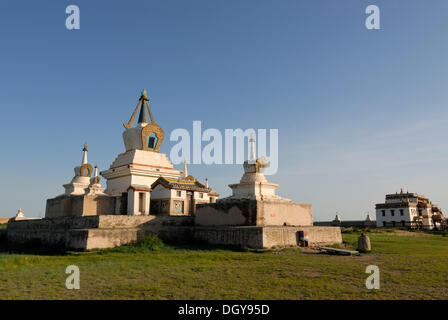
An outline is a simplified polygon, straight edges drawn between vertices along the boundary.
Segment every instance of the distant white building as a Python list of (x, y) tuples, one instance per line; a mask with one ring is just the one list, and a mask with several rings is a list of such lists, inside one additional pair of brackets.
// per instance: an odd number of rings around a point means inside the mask
[(432, 229), (435, 227), (440, 227), (440, 222), (445, 219), (439, 207), (423, 196), (415, 193), (404, 193), (402, 189), (400, 193), (391, 194), (387, 194), (385, 198), (385, 203), (376, 204), (376, 221), (377, 227), (401, 227), (399, 226), (417, 228)]

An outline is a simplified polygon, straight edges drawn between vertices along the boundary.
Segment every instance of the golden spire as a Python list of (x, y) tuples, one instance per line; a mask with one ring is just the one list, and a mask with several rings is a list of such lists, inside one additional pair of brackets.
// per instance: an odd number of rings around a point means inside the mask
[(87, 141), (84, 145), (83, 152), (83, 156), (82, 165), (86, 164), (88, 163), (87, 158), (87, 154), (88, 150), (87, 145)]
[(135, 119), (138, 110), (140, 107), (140, 111), (139, 122), (143, 122), (141, 121), (147, 122), (146, 111), (147, 110), (148, 110), (151, 121), (151, 123), (155, 123), (149, 105), (149, 98), (147, 97), (147, 93), (146, 89), (143, 89), (140, 96), (139, 101), (128, 123), (127, 124), (123, 124), (126, 129), (127, 129), (131, 128)]

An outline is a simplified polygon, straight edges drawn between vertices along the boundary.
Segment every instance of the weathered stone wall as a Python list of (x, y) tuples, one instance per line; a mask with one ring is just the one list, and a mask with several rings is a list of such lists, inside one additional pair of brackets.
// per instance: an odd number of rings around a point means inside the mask
[(188, 243), (194, 240), (215, 244), (241, 246), (256, 248), (268, 248), (276, 246), (296, 246), (298, 242), (298, 231), (308, 231), (309, 245), (321, 245), (338, 243), (342, 242), (340, 227), (314, 227), (308, 226), (300, 227), (278, 226), (220, 226), (216, 227), (194, 226), (194, 218), (183, 216), (150, 216), (104, 215), (102, 216), (72, 217), (49, 218), (34, 220), (9, 221), (7, 231), (8, 240), (15, 242), (24, 242), (32, 240), (39, 240), (45, 244), (64, 244), (67, 248), (80, 249), (109, 248), (133, 242), (145, 234), (154, 233), (164, 240)]
[(263, 228), (263, 247), (268, 248), (276, 246), (284, 247), (285, 246), (297, 246), (299, 239), (299, 231), (304, 231), (308, 233), (309, 244), (310, 246), (327, 245), (331, 244), (342, 243), (342, 235), (339, 227), (311, 227), (267, 227)]
[(242, 199), (235, 199), (233, 200), (223, 200), (215, 203), (201, 204), (197, 206), (195, 224), (199, 226), (264, 226), (275, 225), (280, 226), (286, 224), (291, 225), (312, 226), (313, 222), (311, 204), (305, 204), (281, 201), (261, 201)]
[(63, 217), (16, 221), (12, 220), (8, 223), (7, 234), (8, 240), (14, 242), (24, 242), (34, 240), (38, 240), (45, 244), (55, 244), (60, 243), (69, 248), (78, 249), (108, 248), (136, 241), (139, 236), (150, 233), (157, 233), (163, 239), (169, 241), (185, 241), (192, 239), (193, 217), (151, 216), (104, 215), (100, 216), (70, 217)]
[(83, 196), (72, 196), (62, 195), (51, 199), (47, 199), (45, 215), (46, 218), (49, 218), (65, 216), (81, 216), (83, 207)]
[(199, 226), (222, 226), (226, 225), (255, 226), (257, 225), (257, 201), (253, 200), (244, 200), (236, 199), (234, 200), (227, 200), (217, 201), (216, 203), (200, 204), (196, 206), (195, 224)]
[(270, 226), (281, 226), (285, 224), (289, 225), (304, 226), (313, 226), (312, 208), (311, 204), (281, 202), (275, 201), (257, 201), (257, 209), (259, 220), (259, 225)]
[(7, 229), (8, 231), (23, 230), (27, 231), (36, 230), (63, 230), (74, 229), (93, 228), (97, 228), (99, 224), (99, 216), (90, 216), (88, 217), (66, 217), (50, 218), (27, 220), (17, 220), (19, 221), (11, 220), (9, 221)]
[[(137, 241), (139, 228), (126, 228), (104, 229), (99, 229), (79, 230), (80, 233), (87, 232), (87, 243), (85, 247), (82, 247), (83, 243), (79, 242), (80, 247), (76, 247), (78, 244), (76, 238), (71, 235), (70, 242), (70, 247), (80, 249), (86, 248), (87, 249), (100, 249), (109, 248), (131, 243)], [(83, 239), (82, 234), (80, 234), (80, 239)]]
[(62, 195), (48, 200), (47, 199), (45, 218), (51, 218), (69, 216), (75, 217), (97, 215), (114, 214), (115, 210), (115, 204), (116, 198), (114, 197), (103, 195)]
[(101, 195), (86, 195), (84, 197), (82, 214), (83, 216), (92, 215), (111, 215), (115, 213), (115, 198), (113, 197)]
[(369, 222), (365, 220), (348, 220), (346, 221), (337, 222), (335, 221), (322, 221), (314, 222), (313, 225), (316, 226), (336, 226), (350, 228), (348, 227), (366, 228), (364, 227), (376, 228), (376, 221), (371, 221)]
[(201, 241), (207, 243), (218, 245), (228, 245), (244, 247), (259, 248), (263, 248), (262, 238), (263, 240), (263, 227), (196, 227), (194, 230), (194, 237), (197, 241)]
[(308, 233), (309, 245), (314, 246), (342, 243), (342, 237), (339, 227), (314, 227), (310, 226), (306, 227), (270, 226), (258, 227), (226, 226), (220, 227), (196, 227), (194, 230), (194, 238), (198, 240), (213, 244), (243, 246), (254, 248), (270, 248), (275, 247), (298, 246), (299, 236), (299, 231), (304, 231)]

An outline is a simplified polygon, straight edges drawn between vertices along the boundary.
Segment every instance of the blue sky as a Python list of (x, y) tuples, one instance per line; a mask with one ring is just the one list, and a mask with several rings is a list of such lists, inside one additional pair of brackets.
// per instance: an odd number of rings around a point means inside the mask
[[(374, 213), (374, 204), (382, 201), (385, 194), (404, 189), (425, 195), (448, 211), (448, 145), (447, 141), (448, 121), (447, 58), (448, 2), (415, 0), (373, 1), (354, 0), (288, 1), (241, 0), (167, 1), (49, 1), (15, 1), (0, 2), (0, 105), (1, 111), (0, 216), (13, 216), (21, 205), (26, 215), (37, 217), (44, 213), (46, 199), (63, 193), (62, 184), (69, 182), (73, 175), (73, 167), (80, 164), (82, 144), (89, 142), (89, 161), (104, 170), (124, 148), (121, 137), (124, 122), (128, 120), (142, 89), (148, 89), (154, 117), (168, 135), (175, 128), (192, 129), (192, 120), (201, 120), (204, 128), (277, 128), (279, 132), (279, 172), (268, 180), (280, 184), (279, 194), (299, 202), (312, 203), (315, 220), (332, 219), (337, 211), (346, 219), (364, 218), (367, 212)], [(190, 165), (189, 172), (201, 179), (208, 177), (211, 185), (223, 196), (231, 194), (227, 184), (238, 182), (242, 173), (241, 165)], [(79, 5), (81, 13), (81, 30), (70, 31), (65, 28), (65, 7), (71, 4)], [(366, 6), (376, 4), (381, 9), (381, 30), (366, 30), (364, 23)], [(160, 151), (168, 153), (173, 143), (166, 138)]]

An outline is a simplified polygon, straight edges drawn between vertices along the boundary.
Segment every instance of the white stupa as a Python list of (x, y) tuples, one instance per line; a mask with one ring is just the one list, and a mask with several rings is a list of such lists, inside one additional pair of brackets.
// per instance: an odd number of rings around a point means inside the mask
[(20, 207), (15, 217), (15, 220), (27, 220), (27, 218), (25, 217), (21, 208)]
[[(124, 125), (123, 139), (126, 151), (118, 155), (111, 165), (109, 169), (99, 173), (107, 180), (106, 194), (116, 196), (120, 196), (131, 188), (144, 186), (148, 189), (160, 176), (171, 179), (177, 179), (181, 176), (181, 171), (174, 169), (173, 165), (166, 154), (159, 153), (159, 149), (164, 137), (164, 132), (160, 126), (155, 122), (149, 106), (149, 101), (146, 90), (143, 90), (138, 103), (128, 123)], [(139, 108), (140, 110), (137, 126), (133, 127), (133, 124)], [(151, 122), (149, 124), (148, 115), (148, 111)]]
[(95, 165), (94, 176), (91, 180), (91, 182), (88, 188), (87, 193), (89, 195), (100, 195), (104, 194), (104, 189), (101, 185), (100, 183), (101, 179), (98, 175), (98, 167), (99, 166)]
[(342, 222), (342, 220), (337, 212), (335, 218), (333, 221), (336, 222), (340, 222), (338, 223)]
[(62, 185), (65, 189), (65, 195), (81, 195), (85, 194), (91, 182), (90, 179), (93, 170), (92, 166), (88, 163), (87, 156), (88, 150), (86, 142), (83, 149), (83, 156), (81, 165), (74, 168), (75, 175), (69, 184)]
[(232, 196), (225, 199), (241, 199), (264, 200), (271, 200), (292, 202), (291, 200), (277, 196), (275, 192), (279, 184), (269, 183), (265, 177), (264, 172), (267, 167), (267, 159), (263, 156), (257, 159), (255, 155), (255, 138), (253, 133), (250, 138), (251, 148), (251, 152), (250, 159), (243, 164), (244, 169), (244, 173), (238, 184), (230, 184), (229, 186), (232, 190)]

